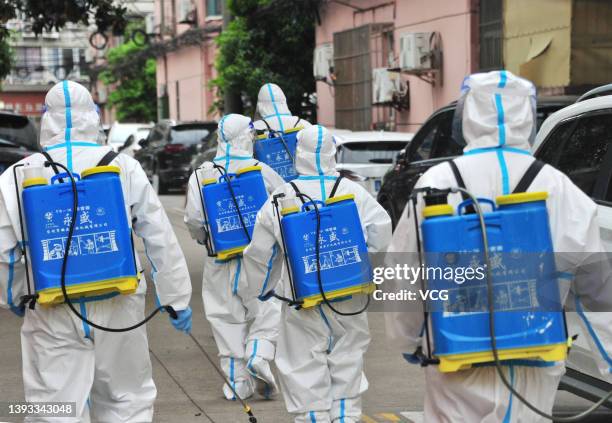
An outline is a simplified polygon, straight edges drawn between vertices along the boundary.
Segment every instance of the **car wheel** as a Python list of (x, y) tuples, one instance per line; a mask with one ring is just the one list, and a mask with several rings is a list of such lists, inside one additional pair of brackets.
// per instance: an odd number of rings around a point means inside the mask
[(159, 195), (164, 195), (168, 193), (168, 190), (165, 183), (162, 180), (158, 174), (154, 174), (152, 180), (152, 185), (154, 189), (155, 192)]

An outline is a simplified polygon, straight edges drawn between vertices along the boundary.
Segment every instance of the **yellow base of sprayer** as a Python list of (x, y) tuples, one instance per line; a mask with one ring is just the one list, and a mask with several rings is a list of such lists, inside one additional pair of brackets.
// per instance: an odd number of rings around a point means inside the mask
[[(66, 291), (70, 299), (95, 296), (115, 292), (122, 294), (132, 294), (138, 289), (138, 277), (124, 277), (100, 281), (66, 286)], [(42, 305), (50, 305), (59, 304), (64, 302), (64, 296), (61, 287), (55, 287), (42, 290), (37, 292), (38, 295), (37, 302)]]
[[(571, 337), (567, 343), (554, 344), (548, 345), (498, 350), (498, 357), (500, 361), (522, 359), (539, 359), (548, 362), (562, 361), (566, 359), (569, 346), (571, 346)], [(457, 371), (471, 368), (473, 364), (482, 363), (493, 362), (494, 358), (492, 350), (472, 353), (458, 354), (443, 356), (435, 356), (440, 360), (439, 371), (444, 373)]]
[(244, 245), (244, 246), (237, 247), (217, 252), (217, 259), (223, 261), (228, 260), (232, 258), (241, 254), (246, 249), (248, 245)]
[[(375, 285), (371, 282), (366, 284), (339, 289), (334, 291), (326, 292), (325, 297), (329, 300), (331, 300), (358, 294), (371, 294), (375, 289)], [(316, 294), (302, 299), (302, 308), (310, 308), (315, 306), (323, 302), (323, 296), (320, 294)]]

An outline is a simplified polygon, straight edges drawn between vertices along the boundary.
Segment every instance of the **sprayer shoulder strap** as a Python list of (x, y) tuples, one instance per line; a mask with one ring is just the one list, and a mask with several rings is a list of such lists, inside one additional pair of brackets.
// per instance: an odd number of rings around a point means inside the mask
[(42, 151), (41, 153), (51, 165), (51, 166), (53, 170), (56, 175), (60, 173), (57, 166), (56, 167), (55, 163), (47, 151)]
[(545, 163), (535, 159), (531, 164), (511, 194), (526, 192), (529, 188), (534, 179), (536, 178), (540, 171), (545, 165)]
[(112, 151), (107, 152), (98, 163), (97, 166), (108, 166), (118, 155), (119, 154), (115, 152), (111, 150)]
[(303, 205), (305, 202), (296, 184), (292, 181), (290, 181), (289, 184), (291, 185), (295, 192), (297, 197), (299, 198)]
[(339, 187), (340, 182), (343, 178), (343, 176), (339, 176), (336, 180), (330, 193), (329, 198), (330, 198), (334, 197), (338, 187)]
[(270, 126), (266, 120), (267, 119), (262, 118), (263, 123), (264, 123), (267, 128), (269, 132), (273, 132), (272, 128)]
[[(456, 182), (459, 188), (467, 189), (466, 188), (466, 186), (461, 174), (454, 160), (449, 160), (448, 163), (453, 173), (456, 180)], [(463, 200), (467, 200), (468, 198), (467, 194), (463, 192), (461, 193)]]
[(301, 118), (299, 117), (297, 117), (297, 120), (293, 127), (294, 128), (296, 128), (301, 120)]

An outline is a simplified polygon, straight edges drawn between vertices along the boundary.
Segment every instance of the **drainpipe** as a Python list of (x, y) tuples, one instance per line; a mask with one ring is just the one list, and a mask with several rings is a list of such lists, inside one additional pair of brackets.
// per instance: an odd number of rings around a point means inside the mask
[[(165, 52), (162, 57), (163, 62), (164, 76), (164, 88), (161, 97), (158, 97), (158, 114), (158, 120), (166, 119), (169, 117), (168, 94), (168, 70), (167, 57)], [(163, 42), (163, 38), (165, 29), (165, 0), (160, 0), (160, 30), (159, 30), (162, 42)]]

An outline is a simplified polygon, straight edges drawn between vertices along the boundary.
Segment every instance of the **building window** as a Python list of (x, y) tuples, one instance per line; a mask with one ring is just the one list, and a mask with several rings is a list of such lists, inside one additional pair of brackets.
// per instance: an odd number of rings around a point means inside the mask
[(48, 70), (54, 74), (57, 79), (64, 79), (68, 77), (78, 78), (81, 77), (82, 71), (85, 64), (85, 50), (76, 48), (51, 48), (48, 54)]
[(503, 6), (503, 0), (481, 0), (480, 3), (479, 29), (480, 43), (480, 70), (486, 70), (503, 69), (503, 64), (502, 44), (503, 38), (503, 20), (502, 16)]
[(222, 0), (206, 0), (206, 15), (209, 16), (217, 16), (222, 15)]
[(42, 64), (41, 61), (41, 47), (15, 47), (15, 62), (14, 69), (18, 71), (24, 71), (28, 73), (34, 72), (35, 70), (39, 70)]

